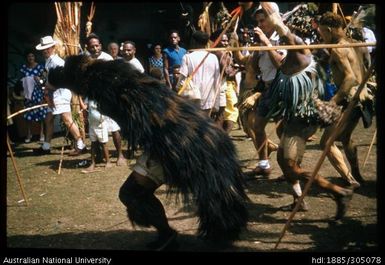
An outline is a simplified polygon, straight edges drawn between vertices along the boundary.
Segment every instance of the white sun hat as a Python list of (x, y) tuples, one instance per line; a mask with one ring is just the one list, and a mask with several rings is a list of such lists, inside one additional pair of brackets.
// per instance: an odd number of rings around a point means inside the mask
[(57, 44), (57, 40), (56, 42), (52, 37), (53, 36), (46, 36), (40, 39), (40, 43), (36, 46), (36, 50), (43, 50), (53, 46)]
[[(276, 13), (280, 14), (279, 6), (274, 2), (267, 2), (270, 3), (273, 9)], [(260, 4), (259, 7), (256, 9), (258, 10), (262, 9), (262, 7)]]

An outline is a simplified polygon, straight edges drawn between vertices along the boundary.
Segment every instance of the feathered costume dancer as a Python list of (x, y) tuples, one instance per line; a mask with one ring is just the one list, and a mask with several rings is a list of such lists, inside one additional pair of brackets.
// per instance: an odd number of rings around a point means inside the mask
[[(67, 58), (64, 69), (57, 68), (50, 74), (49, 81), (55, 85), (65, 85), (79, 94), (90, 98), (98, 102), (100, 111), (115, 120), (122, 129), (122, 134), (133, 148), (141, 147), (144, 153), (156, 158), (160, 163), (164, 173), (164, 181), (168, 186), (168, 192), (175, 191), (182, 195), (183, 202), (187, 203), (191, 197), (197, 206), (197, 214), (199, 218), (199, 235), (206, 239), (217, 240), (236, 240), (242, 228), (246, 226), (248, 215), (245, 205), (247, 197), (244, 191), (242, 173), (236, 155), (234, 146), (228, 136), (221, 130), (195, 106), (187, 100), (179, 96), (158, 81), (133, 69), (130, 64), (120, 61), (91, 61), (87, 56), (72, 56)], [(124, 195), (121, 190), (121, 200), (126, 204), (130, 220), (137, 224), (146, 226), (153, 225), (152, 206), (160, 203), (153, 194), (143, 196), (138, 192), (137, 197), (125, 202), (125, 196), (132, 196), (137, 190), (130, 191), (130, 194)], [(150, 196), (152, 201), (146, 200), (145, 196)]]

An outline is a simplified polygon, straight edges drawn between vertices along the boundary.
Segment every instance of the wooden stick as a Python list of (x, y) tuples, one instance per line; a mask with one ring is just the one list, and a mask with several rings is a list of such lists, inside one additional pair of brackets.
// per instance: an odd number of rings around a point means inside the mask
[[(46, 103), (42, 104), (34, 106), (20, 110), (8, 116), (7, 115), (7, 119), (9, 119), (13, 118), (13, 117), (23, 113), (27, 111), (31, 111), (30, 110), (42, 107), (47, 107), (48, 105), (49, 104)], [(57, 105), (67, 105), (68, 103), (62, 103), (60, 104), (54, 104)], [(77, 103), (70, 103), (72, 105), (80, 105)]]
[(19, 186), (22, 193), (22, 195), (27, 206), (28, 206), (28, 202), (25, 193), (22, 183), (21, 179), (16, 163), (15, 158), (14, 158), (12, 149), (9, 142), (9, 136), (7, 132), (7, 144), (8, 150), (10, 154), (12, 163), (16, 174)]
[(360, 43), (338, 44), (319, 44), (305, 45), (307, 44), (299, 45), (284, 45), (270, 46), (272, 47), (266, 46), (251, 46), (235, 47), (217, 48), (195, 49), (190, 49), (190, 51), (198, 51), (202, 50), (211, 51), (241, 51), (245, 50), (252, 51), (264, 51), (284, 49), (284, 50), (317, 49), (323, 49), (340, 48), (363, 47), (372, 46), (376, 46), (376, 42), (371, 42), (369, 43)]
[(373, 62), (366, 74), (349, 104), (347, 108), (343, 113), (341, 117), (336, 126), (336, 128), (326, 143), (326, 146), (314, 169), (310, 178), (306, 184), (302, 194), (298, 199), (296, 204), (288, 219), (276, 244), (274, 248), (276, 250), (286, 232), (286, 231), (299, 208), (304, 198), (308, 192), (325, 158), (330, 149), (330, 147), (333, 143), (338, 135), (343, 125), (345, 124), (349, 117), (351, 112), (356, 105), (359, 98), (359, 95), (363, 89), (366, 83), (372, 74), (374, 67), (374, 62)]
[(344, 14), (341, 7), (339, 3), (337, 3), (338, 11), (340, 12), (344, 22), (345, 28), (347, 26), (347, 22), (345, 18)]
[(47, 103), (43, 103), (45, 104), (42, 104), (34, 106), (24, 109), (18, 111), (8, 116), (7, 119), (11, 119), (11, 118), (27, 111), (31, 111), (30, 110), (42, 107), (45, 107), (49, 105)]
[(377, 129), (376, 129), (372, 138), (372, 140), (366, 155), (364, 162), (362, 166), (362, 168), (363, 170), (365, 166), (369, 156), (371, 150), (375, 140), (376, 139)]
[(332, 3), (332, 12), (335, 14), (337, 14), (337, 7), (338, 3)]
[(61, 153), (59, 165), (58, 171), (58, 175), (62, 174), (61, 173), (62, 161), (63, 161), (64, 153), (64, 143), (61, 149)]

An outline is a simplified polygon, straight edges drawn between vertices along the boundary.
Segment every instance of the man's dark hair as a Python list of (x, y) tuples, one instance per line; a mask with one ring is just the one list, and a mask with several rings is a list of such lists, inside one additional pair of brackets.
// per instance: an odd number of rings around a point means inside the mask
[(157, 42), (151, 45), (151, 51), (153, 51), (154, 50), (156, 46), (160, 46), (162, 49), (162, 44), (158, 42)]
[(329, 27), (336, 28), (343, 27), (343, 20), (341, 16), (333, 13), (329, 11), (325, 13), (324, 13), (321, 18), (319, 22), (320, 25), (328, 26)]
[(202, 45), (206, 45), (209, 39), (209, 35), (207, 33), (200, 31), (195, 31), (192, 35), (192, 37), (195, 41), (197, 44)]
[(179, 37), (180, 35), (179, 31), (175, 29), (171, 29), (169, 32), (169, 35), (167, 36), (171, 36), (171, 34), (176, 33)]
[(136, 47), (136, 46), (135, 42), (131, 41), (125, 41), (122, 46), (123, 46), (127, 44), (131, 44), (135, 49)]
[(100, 42), (98, 43), (101, 43), (101, 41), (99, 37), (99, 36), (94, 33), (90, 33), (88, 37), (86, 39), (86, 44), (89, 44), (89, 41), (92, 39), (96, 39)]

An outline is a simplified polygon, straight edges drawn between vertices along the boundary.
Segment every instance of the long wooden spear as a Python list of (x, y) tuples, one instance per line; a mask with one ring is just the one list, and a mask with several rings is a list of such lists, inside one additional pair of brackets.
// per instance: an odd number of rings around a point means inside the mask
[(326, 144), (325, 148), (318, 161), (314, 169), (310, 178), (306, 184), (302, 194), (299, 198), (285, 225), (279, 238), (274, 248), (277, 249), (286, 231), (299, 208), (304, 198), (308, 192), (314, 179), (318, 172), (326, 156), (329, 151), (331, 146), (340, 132), (341, 128), (345, 124), (349, 117), (351, 112), (357, 103), (359, 98), (359, 96), (364, 87), (366, 83), (369, 79), (374, 69), (374, 62), (373, 62), (366, 74), (349, 104), (347, 108), (343, 113), (336, 126), (336, 128), (328, 140)]
[(12, 149), (9, 142), (9, 136), (7, 133), (7, 144), (8, 150), (10, 154), (12, 163), (17, 177), (18, 182), (22, 195), (27, 206), (28, 206), (28, 203), (23, 186), (21, 179), (16, 163), (15, 158), (14, 158)]
[(258, 51), (281, 50), (288, 50), (315, 49), (321, 49), (342, 48), (359, 47), (376, 46), (376, 42), (372, 42), (368, 43), (365, 42), (361, 43), (338, 44), (319, 44), (305, 45), (307, 44), (299, 45), (284, 45), (270, 46), (272, 47), (266, 46), (254, 46), (232, 47), (215, 48), (197, 49), (190, 49), (190, 51), (195, 51), (204, 50), (212, 52), (213, 51), (241, 51), (245, 50), (252, 51)]
[(368, 150), (364, 161), (362, 165), (362, 169), (364, 169), (365, 166), (367, 161), (373, 145), (375, 140), (376, 140), (377, 130), (378, 129), (376, 129), (372, 138), (372, 140)]
[(20, 110), (8, 116), (7, 115), (7, 119), (11, 119), (13, 117), (23, 113), (27, 111), (31, 111), (30, 110), (42, 107), (45, 107), (49, 105), (46, 103), (38, 105), (37, 105), (27, 108)]
[[(47, 107), (48, 105), (48, 103), (42, 103), (44, 104), (37, 105), (27, 108), (25, 108), (14, 113), (8, 116), (7, 115), (7, 119), (10, 119), (18, 115), (31, 110), (34, 109), (42, 107)], [(57, 105), (68, 105), (68, 103), (63, 103), (61, 104), (54, 104)], [(71, 105), (78, 105), (80, 104), (75, 103), (71, 103)]]

